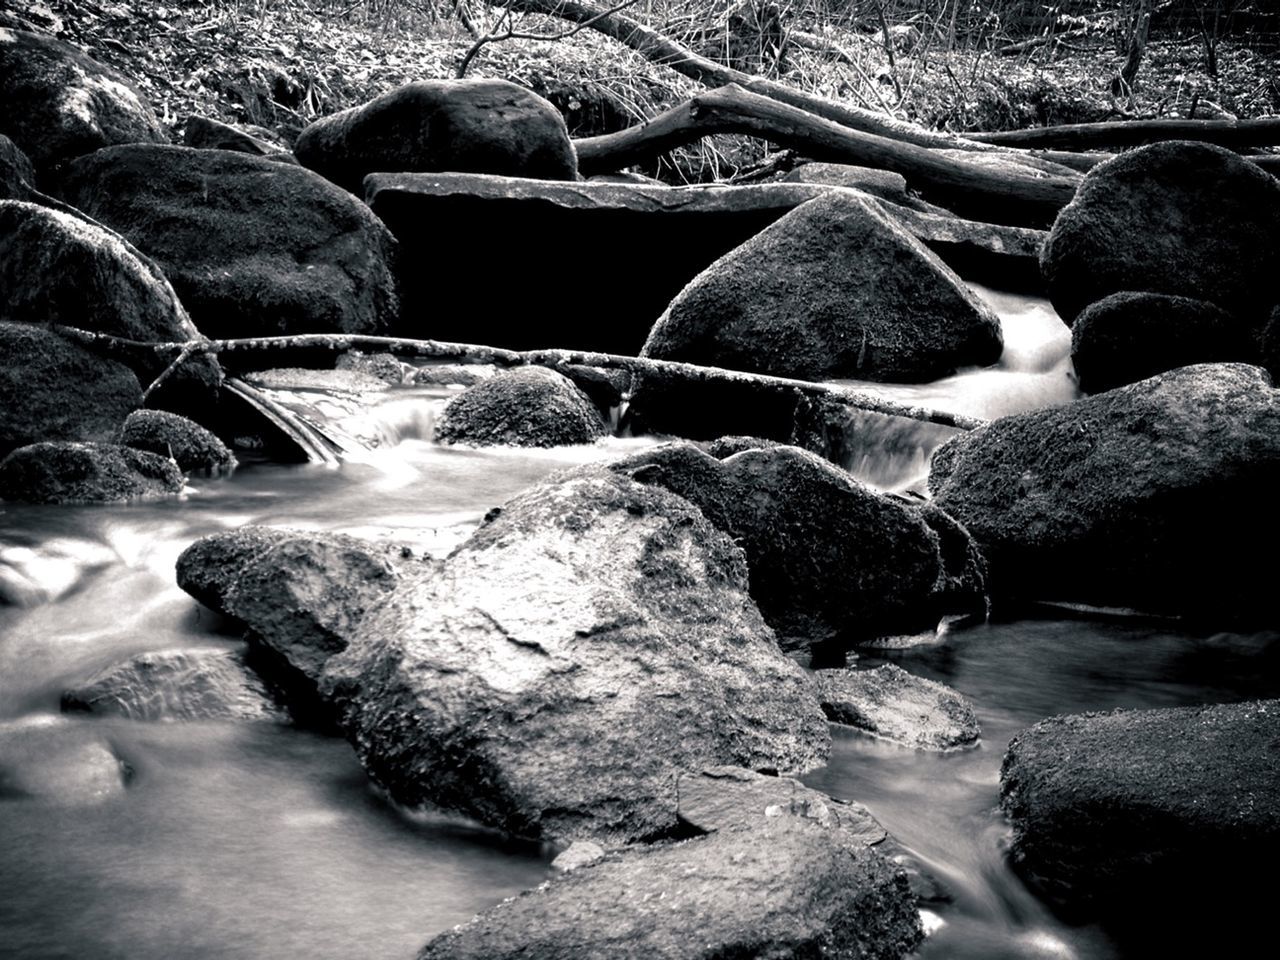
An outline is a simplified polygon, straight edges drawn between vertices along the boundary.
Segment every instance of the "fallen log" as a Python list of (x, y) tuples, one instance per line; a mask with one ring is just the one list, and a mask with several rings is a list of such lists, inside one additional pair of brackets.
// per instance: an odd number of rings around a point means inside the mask
[(589, 27), (634, 50), (652, 62), (668, 67), (710, 88), (734, 84), (757, 95), (775, 100), (847, 128), (923, 147), (946, 147), (971, 150), (986, 150), (988, 146), (948, 134), (931, 131), (876, 111), (861, 108), (820, 97), (768, 79), (753, 76), (703, 57), (669, 37), (621, 13), (609, 13), (608, 9), (584, 0), (486, 0), (489, 4), (519, 12), (545, 15)]
[(1168, 119), (1118, 121), (1061, 125), (1019, 130), (969, 134), (969, 139), (993, 145), (1029, 148), (1050, 148), (1066, 150), (1115, 149), (1138, 146), (1159, 141), (1179, 139), (1211, 143), (1237, 150), (1280, 144), (1280, 118), (1265, 118), (1249, 120), (1202, 120)]
[(1079, 179), (1046, 175), (1034, 171), (994, 170), (961, 157), (898, 140), (850, 129), (797, 108), (731, 84), (695, 97), (644, 123), (616, 133), (574, 141), (583, 175), (610, 172), (648, 160), (711, 134), (735, 133), (760, 137), (818, 160), (865, 165), (900, 173), (931, 201), (966, 216), (987, 222), (1032, 226), (1046, 226), (1073, 197)]
[(485, 364), (503, 367), (534, 365), (556, 369), (568, 366), (586, 366), (625, 370), (632, 374), (723, 386), (738, 386), (791, 391), (806, 397), (832, 400), (864, 411), (968, 430), (983, 426), (985, 421), (960, 414), (909, 405), (866, 394), (841, 386), (662, 360), (593, 352), (554, 349), (518, 351), (482, 345), (351, 334), (309, 334), (270, 337), (168, 342), (137, 341), (60, 325), (51, 325), (54, 331), (90, 349), (150, 349), (161, 355), (218, 355), (229, 367), (235, 364), (227, 356), (242, 352), (259, 354), (272, 351), (322, 350), (338, 354), (353, 349), (468, 364)]

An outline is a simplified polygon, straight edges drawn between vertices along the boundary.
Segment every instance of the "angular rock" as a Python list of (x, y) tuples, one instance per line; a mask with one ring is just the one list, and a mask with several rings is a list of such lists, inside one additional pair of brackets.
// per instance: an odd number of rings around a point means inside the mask
[(497, 445), (547, 447), (594, 442), (606, 434), (606, 427), (600, 413), (588, 398), (564, 375), (548, 368), (531, 366), (505, 371), (472, 386), (449, 402), (436, 421), (435, 440), (442, 443), (464, 443), (479, 446)]
[(135, 720), (156, 721), (280, 721), (288, 719), (260, 679), (247, 665), (244, 652), (222, 647), (169, 650), (145, 653), (104, 669), (80, 685), (62, 693), (62, 710), (121, 715)]
[(892, 664), (869, 670), (818, 670), (814, 675), (820, 701), (829, 720), (917, 748), (935, 750), (944, 750), (975, 744), (980, 736), (980, 728), (972, 703), (965, 697), (943, 684), (913, 675)]
[(876, 168), (837, 163), (808, 162), (790, 171), (782, 178), (782, 182), (820, 184), (855, 189), (894, 203), (909, 204), (906, 179), (900, 174)]
[(712, 524), (732, 537), (744, 550), (750, 570), (750, 593), (785, 648), (803, 649), (812, 643), (831, 642), (841, 646), (887, 634), (912, 633), (935, 628), (941, 614), (935, 595), (943, 575), (938, 538), (918, 512), (853, 480), (848, 474), (809, 452), (786, 446), (746, 450), (720, 461), (687, 443), (671, 443), (614, 462), (610, 468), (646, 484), (663, 487), (695, 504)]
[(173, 460), (181, 470), (187, 473), (200, 472), (212, 474), (230, 473), (236, 465), (236, 459), (219, 438), (195, 422), (176, 414), (159, 410), (136, 410), (127, 417), (120, 434), (120, 442), (129, 447), (154, 453)]
[(396, 385), (403, 383), (405, 374), (401, 363), (394, 355), (387, 353), (366, 354), (360, 351), (351, 350), (339, 355), (334, 367), (339, 370), (351, 370), (373, 376), (389, 384)]
[[(1001, 805), (1014, 827), (1011, 857), (1015, 868), (1048, 895), (1078, 913), (1127, 912), (1146, 900), (1163, 916), (1180, 904), (1192, 905), (1198, 919), (1204, 906), (1224, 901), (1235, 906), (1267, 897), (1261, 890), (1251, 897), (1248, 883), (1212, 884), (1213, 876), (1248, 876), (1280, 852), (1280, 766), (1275, 757), (1280, 735), (1280, 700), (1157, 710), (1125, 710), (1048, 718), (1014, 738), (1002, 762)], [(1249, 917), (1257, 925), (1267, 914)]]
[(40, 503), (113, 502), (160, 497), (180, 493), (183, 487), (183, 475), (174, 463), (163, 457), (116, 444), (55, 441), (35, 443), (13, 450), (0, 463), (0, 499)]
[(9, 137), (0, 134), (0, 199), (29, 200), (34, 187), (35, 181), (34, 168), (29, 158)]
[(254, 132), (198, 116), (191, 116), (186, 121), (183, 139), (184, 145), (195, 148), (228, 150), (258, 156), (279, 162), (294, 164), (298, 162), (285, 146), (262, 135), (269, 132), (257, 127)]
[[(558, 347), (636, 354), (657, 317), (688, 282), (721, 257), (809, 199), (847, 191), (839, 187), (797, 183), (673, 187), (595, 182), (559, 183), (483, 175), (375, 173), (366, 181), (369, 204), (402, 244), (400, 286), (404, 303), (399, 334), (525, 348)], [(904, 225), (944, 258), (1000, 276), (1040, 275), (1036, 258), (1041, 232), (998, 227), (898, 209)], [(447, 277), (461, 289), (484, 290), (484, 311), (445, 310), (441, 307), (438, 277)], [(496, 235), (519, 256), (504, 258), (501, 283), (494, 283), (491, 265), (472, 251), (491, 248)], [(594, 311), (567, 308), (561, 289), (571, 290), (575, 302), (608, 304), (607, 318)], [(573, 245), (572, 270), (568, 271), (562, 237), (582, 238)], [(628, 265), (624, 296), (619, 294), (619, 264)]]
[[(36, 324), (60, 324), (129, 339), (150, 342), (186, 342), (200, 335), (163, 273), (120, 236), (81, 217), (28, 202), (0, 200), (0, 288), (5, 294), (0, 303), (0, 320)], [(223, 378), (217, 363), (206, 355), (189, 359), (154, 396), (158, 402), (173, 401), (181, 406), (206, 405)], [(149, 384), (172, 360), (145, 350), (129, 361)]]
[(1267, 566), (1254, 560), (1256, 544), (1270, 543), (1280, 532), (1280, 514), (1262, 494), (1280, 479), (1280, 401), (1264, 370), (1246, 365), (1208, 364), (1179, 369), (1064, 406), (1001, 419), (948, 442), (935, 453), (928, 482), (938, 506), (961, 523), (978, 543), (988, 563), (988, 585), (994, 600), (1013, 597), (1062, 600), (1177, 614), (1274, 622)]
[(347, 729), (368, 772), (400, 802), (455, 809), (515, 835), (560, 840), (625, 841), (670, 834), (677, 825), (676, 780), (680, 771), (727, 763), (754, 769), (801, 772), (823, 762), (830, 734), (803, 672), (781, 653), (746, 591), (746, 565), (741, 551), (685, 500), (599, 468), (585, 468), (534, 488), (492, 512), (485, 525), (451, 555), (439, 572), (406, 580), (377, 612), (361, 621), (358, 641), (327, 662), (323, 685), (347, 706)]
[(0, 28), (0, 131), (9, 136), (29, 156), (43, 179), (52, 176), (64, 162), (106, 146), (139, 142), (166, 142), (168, 138), (150, 107), (122, 74), (96, 61), (69, 44), (54, 38), (24, 31)]
[(821, 957), (842, 960), (885, 960), (907, 956), (921, 941), (919, 918), (902, 872), (868, 848), (835, 843), (826, 829), (799, 816), (780, 816), (753, 828), (728, 829), (680, 843), (623, 851), (596, 865), (574, 871), (501, 904), (466, 924), (435, 938), (419, 953), (419, 960), (513, 960), (524, 957), (554, 960), (718, 960), (730, 957), (764, 957), (788, 960)]
[(1074, 321), (1072, 333), (1072, 358), (1082, 392), (1097, 393), (1135, 382), (1178, 367), (1207, 362), (1255, 362), (1259, 354), (1250, 328), (1237, 317), (1206, 301), (1152, 293), (1120, 292), (1089, 305)]
[(29, 717), (0, 723), (0, 796), (36, 797), (43, 802), (65, 807), (80, 807), (96, 805), (123, 793), (130, 771), (128, 764), (118, 758), (100, 732), (88, 724), (72, 722), (61, 718)]
[(47, 440), (113, 441), (129, 413), (142, 404), (141, 389), (135, 376), (125, 365), (96, 355), (54, 333), (35, 325), (0, 322), (0, 457), (19, 447)]
[(936, 256), (889, 218), (873, 202), (851, 194), (825, 197), (806, 203), (715, 263), (684, 288), (653, 328), (640, 355), (810, 380), (846, 378), (907, 382), (927, 382), (963, 366), (992, 364), (1004, 348), (999, 320)]
[(320, 119), (303, 129), (295, 144), (295, 156), (305, 166), (361, 196), (364, 176), (376, 172), (465, 172), (573, 182), (577, 172), (576, 156), (563, 118), (553, 105), (533, 92), (503, 79), (424, 80), (401, 86), (369, 102)]
[(1203, 143), (1169, 141), (1135, 149), (1092, 168), (1071, 203), (1060, 212), (1042, 252), (1041, 263), (1051, 300), (1058, 314), (1070, 325), (1086, 306), (1118, 291), (1141, 291), (1211, 301), (1256, 329), (1262, 327), (1272, 306), (1280, 300), (1280, 276), (1274, 266), (1280, 259), (1280, 181), (1225, 148)]
[(308, 170), (241, 153), (174, 146), (136, 146), (105, 149), (72, 163), (63, 187), (66, 200), (118, 231), (161, 266), (202, 332), (212, 338), (328, 332), (383, 333), (396, 317), (397, 300), (392, 269), (396, 245), (394, 239), (362, 203)]

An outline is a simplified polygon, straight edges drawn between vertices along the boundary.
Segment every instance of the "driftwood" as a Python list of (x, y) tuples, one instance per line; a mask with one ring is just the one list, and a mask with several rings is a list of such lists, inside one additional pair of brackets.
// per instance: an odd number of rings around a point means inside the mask
[(616, 133), (574, 141), (583, 175), (608, 172), (642, 162), (711, 134), (734, 133), (761, 137), (815, 159), (869, 166), (900, 173), (931, 200), (964, 215), (972, 215), (987, 222), (1039, 226), (1046, 224), (1074, 197), (1078, 179), (995, 171), (957, 157), (902, 141), (854, 130), (732, 84), (695, 97), (642, 124)]
[(586, 25), (634, 50), (654, 63), (666, 66), (706, 86), (717, 87), (733, 84), (751, 92), (811, 113), (840, 126), (923, 147), (944, 147), (973, 150), (991, 149), (985, 145), (951, 135), (934, 132), (876, 111), (856, 107), (807, 93), (777, 82), (753, 76), (703, 57), (674, 40), (621, 13), (608, 14), (608, 9), (584, 0), (487, 0), (492, 5), (526, 13), (540, 14)]
[(1280, 118), (1216, 121), (1176, 119), (1118, 121), (1084, 124), (1075, 124), (1010, 131), (969, 134), (972, 139), (994, 145), (1028, 148), (1053, 148), (1065, 150), (1103, 150), (1137, 146), (1158, 141), (1179, 139), (1206, 142), (1236, 149), (1275, 145), (1280, 144)]
[(107, 351), (149, 350), (160, 356), (209, 354), (223, 358), (236, 353), (260, 353), (281, 350), (317, 349), (337, 353), (353, 349), (470, 364), (486, 364), (504, 367), (531, 365), (559, 368), (575, 365), (627, 370), (632, 374), (651, 375), (688, 382), (791, 390), (810, 397), (827, 397), (865, 411), (969, 430), (984, 425), (984, 421), (963, 415), (904, 404), (865, 394), (840, 386), (670, 361), (594, 352), (552, 349), (517, 351), (491, 346), (366, 335), (338, 334), (306, 334), (289, 336), (170, 342), (144, 342), (53, 324), (52, 330), (88, 348)]
[(1053, 44), (1083, 36), (1088, 32), (1087, 28), (1082, 27), (1051, 34), (1041, 35), (1000, 47), (995, 52), (1000, 56), (1017, 56), (1045, 45)]
[[(309, 461), (336, 467), (340, 462), (333, 444), (294, 413), (257, 389), (235, 378), (227, 378), (222, 387), (239, 397), (272, 424), (294, 443)], [(166, 374), (161, 374), (148, 390), (161, 383)], [(197, 346), (204, 346), (197, 340)]]

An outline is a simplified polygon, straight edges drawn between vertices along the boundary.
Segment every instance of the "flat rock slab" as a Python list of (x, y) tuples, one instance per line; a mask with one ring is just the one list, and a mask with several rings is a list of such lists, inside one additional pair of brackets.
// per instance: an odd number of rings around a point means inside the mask
[(972, 745), (980, 738), (980, 728), (972, 703), (965, 697), (943, 684), (913, 675), (892, 663), (870, 670), (819, 670), (814, 675), (823, 709), (832, 722), (857, 728), (906, 745), (925, 749), (942, 750)]
[(1269, 868), (1280, 851), (1280, 700), (1214, 706), (1085, 714), (1050, 718), (1021, 733), (1011, 742), (1002, 766), (1002, 807), (1013, 823), (1013, 864), (1050, 896), (1079, 911), (1126, 911), (1136, 900), (1180, 897), (1193, 903), (1198, 913), (1209, 899), (1243, 900), (1249, 897), (1256, 870)]
[[(674, 187), (596, 182), (570, 183), (483, 175), (373, 173), (365, 180), (367, 202), (402, 243), (401, 291), (403, 304), (398, 334), (492, 344), (514, 348), (567, 347), (636, 354), (653, 324), (676, 294), (708, 265), (806, 201), (835, 191), (864, 196), (840, 187), (804, 183)], [(894, 207), (892, 213), (904, 212), (903, 225), (945, 259), (955, 256), (966, 268), (990, 260), (990, 268), (1033, 280), (1040, 234), (934, 216)], [(456, 293), (483, 292), (471, 309), (441, 306)], [(493, 258), (475, 252), (502, 250), (502, 267), (496, 275)]]

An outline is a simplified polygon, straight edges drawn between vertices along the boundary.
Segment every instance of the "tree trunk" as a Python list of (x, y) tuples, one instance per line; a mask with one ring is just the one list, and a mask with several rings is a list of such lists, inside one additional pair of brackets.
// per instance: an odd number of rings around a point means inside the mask
[(974, 133), (969, 135), (972, 139), (994, 145), (1028, 148), (1055, 148), (1065, 150), (1096, 150), (1126, 148), (1159, 141), (1177, 139), (1202, 141), (1236, 149), (1280, 144), (1280, 118), (1264, 118), (1251, 120), (1219, 121), (1173, 119), (1119, 121), (1077, 124), (988, 133)]
[(932, 201), (960, 214), (991, 223), (1038, 226), (1050, 224), (1058, 211), (1073, 198), (1078, 181), (1070, 178), (998, 171), (923, 147), (851, 129), (732, 85), (695, 97), (641, 125), (611, 134), (576, 141), (580, 170), (585, 175), (608, 172), (639, 163), (712, 134), (735, 133), (761, 137), (815, 159), (869, 166), (900, 173)]

